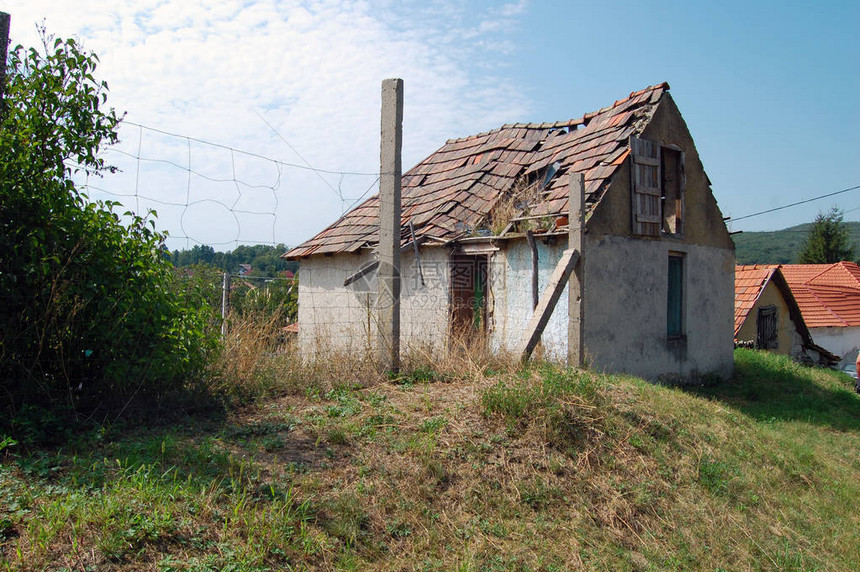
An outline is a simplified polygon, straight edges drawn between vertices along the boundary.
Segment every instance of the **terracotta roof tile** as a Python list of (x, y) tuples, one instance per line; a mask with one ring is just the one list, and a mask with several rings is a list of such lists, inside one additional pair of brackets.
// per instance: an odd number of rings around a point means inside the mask
[[(402, 176), (403, 226), (411, 220), (418, 238), (425, 236), (453, 240), (462, 235), (465, 227), (474, 228), (484, 223), (499, 198), (511, 193), (520, 179), (527, 176), (530, 181), (541, 181), (550, 165), (559, 162), (560, 166), (545, 191), (543, 201), (530, 207), (529, 215), (554, 216), (566, 213), (568, 200), (567, 173), (580, 172), (585, 175), (587, 208), (593, 209), (602, 196), (602, 190), (629, 154), (629, 135), (642, 131), (643, 123), (639, 119), (650, 114), (670, 86), (664, 83), (632, 93), (610, 106), (572, 120), (531, 124), (525, 123), (509, 124), (488, 132), (447, 141), (444, 146)], [(372, 197), (347, 213), (319, 234), (284, 255), (289, 258), (349, 251), (376, 244), (378, 240), (378, 198)]]
[(796, 299), (808, 327), (837, 327), (860, 326), (860, 266), (851, 262), (843, 261), (835, 264), (784, 265), (780, 268)]

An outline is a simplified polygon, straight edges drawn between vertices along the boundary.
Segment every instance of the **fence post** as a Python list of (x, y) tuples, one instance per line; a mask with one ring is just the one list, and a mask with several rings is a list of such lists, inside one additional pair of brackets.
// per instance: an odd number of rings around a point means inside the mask
[(377, 309), (378, 331), (377, 353), (380, 366), (386, 371), (399, 372), (400, 358), (400, 301), (401, 285), (400, 268), (401, 236), (401, 164), (403, 97), (403, 79), (387, 79), (382, 82), (381, 136), (380, 157), (380, 221), (378, 255), (379, 260)]
[(8, 51), (10, 24), (11, 17), (9, 13), (0, 12), (0, 56), (2, 64), (0, 67), (0, 116), (1, 118), (5, 110), (6, 74), (6, 68)]
[(230, 275), (228, 272), (224, 272), (222, 278), (222, 290), (221, 313), (222, 320), (221, 327), (221, 334), (223, 338), (227, 335), (228, 327), (227, 321), (229, 314), (229, 302), (230, 280)]

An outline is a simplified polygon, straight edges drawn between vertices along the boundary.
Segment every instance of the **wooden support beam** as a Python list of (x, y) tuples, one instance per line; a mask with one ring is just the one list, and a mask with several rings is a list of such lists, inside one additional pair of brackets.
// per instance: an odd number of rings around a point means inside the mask
[(360, 267), (358, 271), (346, 278), (343, 284), (344, 287), (348, 286), (366, 275), (376, 271), (379, 265), (379, 260), (375, 260), (365, 264)]
[(527, 241), (531, 251), (532, 267), (532, 288), (533, 310), (537, 307), (539, 300), (539, 288), (538, 284), (539, 276), (539, 265), (538, 252), (533, 230), (528, 230), (526, 234)]
[(584, 208), (584, 176), (580, 173), (571, 173), (569, 185), (569, 225), (568, 248), (579, 252), (580, 256), (569, 279), (568, 300), (568, 366), (573, 367), (581, 367), (584, 362), (583, 342), (584, 338), (584, 281), (585, 261), (582, 255), (583, 249), (585, 227)]
[(521, 355), (523, 361), (527, 361), (537, 345), (546, 326), (567, 283), (576, 263), (580, 257), (580, 252), (568, 249), (564, 251), (534, 312), (525, 330), (521, 343), (517, 349), (517, 353)]
[[(379, 260), (374, 260), (364, 264), (353, 274), (346, 278), (343, 284), (344, 286), (348, 286), (364, 276), (377, 270), (379, 264)], [(401, 253), (404, 253), (413, 248), (417, 253), (417, 247), (425, 242), (426, 237), (418, 237), (418, 238), (404, 245), (401, 249)], [(422, 285), (423, 283), (423, 274), (422, 276)]]

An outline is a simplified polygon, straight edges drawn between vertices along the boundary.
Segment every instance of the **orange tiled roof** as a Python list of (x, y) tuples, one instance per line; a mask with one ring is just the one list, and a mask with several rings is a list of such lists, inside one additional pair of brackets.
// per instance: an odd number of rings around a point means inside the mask
[[(401, 228), (404, 243), (409, 239), (408, 223), (412, 221), (417, 240), (435, 239), (444, 243), (467, 235), (482, 225), (497, 202), (512, 191), (518, 180), (541, 180), (552, 165), (558, 163), (558, 169), (543, 191), (543, 200), (530, 208), (529, 216), (551, 216), (567, 213), (569, 191), (567, 173), (578, 172), (584, 174), (587, 214), (598, 203), (609, 180), (629, 154), (629, 136), (640, 134), (669, 85), (664, 83), (634, 93), (610, 106), (576, 119), (552, 123), (521, 123), (505, 125), (499, 129), (460, 139), (449, 140), (444, 146), (402, 176), (402, 209)], [(350, 211), (319, 234), (285, 254), (287, 258), (355, 251), (378, 243), (378, 196), (374, 196)]]
[(735, 301), (734, 324), (734, 334), (737, 336), (750, 311), (753, 307), (769, 281), (779, 267), (775, 265), (738, 265), (735, 269)]
[(833, 264), (781, 265), (780, 268), (790, 287), (808, 327), (839, 327), (860, 326), (860, 267), (853, 262), (843, 261)]

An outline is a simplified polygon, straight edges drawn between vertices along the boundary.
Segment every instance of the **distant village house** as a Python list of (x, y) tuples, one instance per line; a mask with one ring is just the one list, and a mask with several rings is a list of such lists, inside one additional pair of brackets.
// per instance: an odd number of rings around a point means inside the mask
[(832, 365), (839, 359), (823, 348), (815, 344), (794, 295), (778, 265), (738, 265), (735, 270), (735, 344), (756, 348), (790, 356), (796, 360), (823, 365)]

